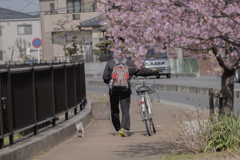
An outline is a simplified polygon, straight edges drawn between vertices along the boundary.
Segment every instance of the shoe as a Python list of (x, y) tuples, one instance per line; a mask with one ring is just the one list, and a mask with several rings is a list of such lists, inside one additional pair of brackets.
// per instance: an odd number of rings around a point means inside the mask
[(122, 128), (118, 131), (122, 137), (127, 137), (128, 136), (126, 130), (125, 130)]
[(113, 135), (116, 136), (121, 136), (120, 132), (118, 131)]

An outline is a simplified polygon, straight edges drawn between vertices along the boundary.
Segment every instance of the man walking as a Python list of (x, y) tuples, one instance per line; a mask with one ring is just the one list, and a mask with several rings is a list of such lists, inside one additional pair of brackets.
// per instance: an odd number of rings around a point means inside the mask
[[(118, 136), (127, 137), (127, 135), (126, 130), (130, 130), (130, 117), (129, 113), (130, 103), (130, 98), (131, 90), (130, 83), (127, 84), (124, 80), (126, 77), (129, 81), (130, 79), (129, 75), (130, 76), (136, 75), (137, 76), (144, 76), (157, 75), (159, 71), (154, 71), (143, 67), (143, 68), (139, 69), (135, 66), (134, 61), (128, 60), (123, 58), (119, 58), (117, 59), (113, 59), (107, 62), (103, 75), (103, 79), (105, 83), (109, 84), (110, 82), (110, 88), (109, 92), (110, 98), (111, 112), (112, 122), (114, 127), (116, 131), (115, 136)], [(112, 88), (115, 84), (123, 84), (127, 87), (121, 87), (120, 89), (116, 89)], [(122, 114), (122, 119), (120, 124), (119, 109), (119, 101), (120, 103)], [(123, 73), (117, 74), (116, 75), (117, 70), (118, 69)], [(117, 78), (121, 80), (116, 80)], [(126, 70), (124, 69), (127, 68)]]

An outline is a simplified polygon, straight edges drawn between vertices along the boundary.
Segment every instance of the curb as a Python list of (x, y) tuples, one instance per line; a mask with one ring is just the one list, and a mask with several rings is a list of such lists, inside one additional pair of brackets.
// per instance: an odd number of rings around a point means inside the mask
[(70, 138), (76, 133), (75, 128), (75, 122), (77, 122), (81, 121), (85, 125), (90, 121), (91, 115), (91, 101), (88, 97), (87, 100), (87, 104), (83, 110), (68, 120), (58, 124), (54, 127), (50, 129), (42, 131), (41, 131), (35, 136), (26, 139), (11, 146), (4, 148), (0, 150), (0, 160), (24, 160), (29, 159), (33, 157), (42, 151), (45, 151), (65, 141)]
[[(205, 95), (209, 95), (211, 92), (210, 88), (204, 87), (186, 86), (182, 85), (178, 85), (162, 84), (155, 84), (156, 89), (160, 91), (178, 92), (183, 93), (198, 94)], [(89, 86), (107, 86), (108, 88), (108, 85), (101, 81), (86, 81), (86, 85)], [(236, 98), (240, 98), (240, 91), (234, 91), (234, 97)], [(142, 83), (131, 82), (131, 88), (134, 89), (135, 89), (135, 86), (140, 84)], [(218, 91), (220, 90), (218, 89), (217, 89)]]

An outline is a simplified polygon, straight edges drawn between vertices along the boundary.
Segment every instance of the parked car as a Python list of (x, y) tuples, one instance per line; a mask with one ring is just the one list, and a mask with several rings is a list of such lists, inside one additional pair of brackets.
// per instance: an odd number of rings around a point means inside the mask
[(166, 52), (162, 53), (158, 53), (154, 51), (158, 48), (156, 47), (155, 47), (149, 51), (148, 52), (146, 58), (145, 60), (144, 58), (144, 65), (146, 68), (153, 69), (153, 70), (157, 69), (159, 73), (156, 77), (156, 78), (160, 78), (161, 75), (165, 75), (168, 77), (166, 78), (171, 78), (171, 71), (170, 62), (169, 60)]
[(38, 60), (36, 59), (28, 59), (23, 62), (26, 64), (38, 63)]

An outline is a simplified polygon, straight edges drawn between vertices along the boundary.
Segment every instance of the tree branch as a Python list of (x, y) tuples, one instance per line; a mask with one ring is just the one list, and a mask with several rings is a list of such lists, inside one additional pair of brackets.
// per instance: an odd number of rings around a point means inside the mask
[(215, 56), (217, 60), (218, 61), (220, 66), (225, 69), (228, 69), (223, 60), (220, 54), (218, 54), (218, 51), (216, 47), (212, 47), (213, 53)]
[(231, 38), (225, 35), (224, 37), (224, 35), (220, 35), (220, 38), (229, 43), (236, 46), (240, 47), (240, 42), (237, 40)]

